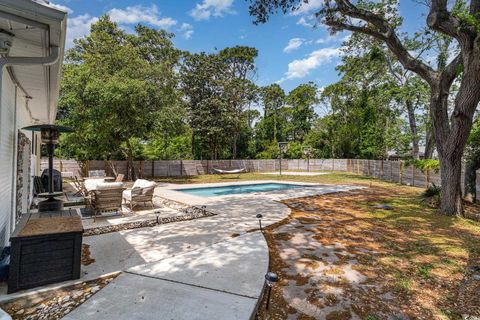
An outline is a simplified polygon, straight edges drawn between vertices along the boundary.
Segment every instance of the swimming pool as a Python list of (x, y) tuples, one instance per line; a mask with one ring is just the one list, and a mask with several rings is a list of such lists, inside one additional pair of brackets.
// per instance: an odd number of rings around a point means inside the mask
[(187, 193), (191, 195), (206, 197), (220, 196), (229, 195), (250, 193), (259, 192), (263, 192), (285, 190), (291, 189), (304, 188), (308, 186), (302, 185), (279, 183), (262, 183), (260, 184), (253, 184), (235, 185), (212, 187), (201, 187), (181, 189), (173, 189), (176, 191)]

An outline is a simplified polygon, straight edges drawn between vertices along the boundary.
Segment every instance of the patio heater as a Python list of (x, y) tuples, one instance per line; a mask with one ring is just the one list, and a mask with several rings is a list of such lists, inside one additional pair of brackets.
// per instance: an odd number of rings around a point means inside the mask
[(287, 150), (288, 142), (278, 142), (278, 144), (280, 151), (280, 175), (282, 175), (282, 157), (283, 153)]
[(71, 132), (74, 130), (67, 127), (50, 124), (46, 124), (42, 125), (35, 125), (22, 128), (22, 129), (37, 132), (41, 131), (41, 140), (42, 144), (45, 144), (48, 157), (48, 192), (38, 194), (38, 197), (45, 198), (47, 199), (38, 203), (38, 212), (51, 211), (63, 210), (63, 201), (54, 197), (62, 196), (63, 192), (54, 192), (53, 165), (53, 159), (55, 147), (58, 143), (59, 136), (61, 132)]
[(313, 151), (314, 150), (310, 147), (305, 147), (303, 150), (303, 152), (307, 159), (307, 172), (310, 172), (309, 167), (309, 160), (312, 155)]

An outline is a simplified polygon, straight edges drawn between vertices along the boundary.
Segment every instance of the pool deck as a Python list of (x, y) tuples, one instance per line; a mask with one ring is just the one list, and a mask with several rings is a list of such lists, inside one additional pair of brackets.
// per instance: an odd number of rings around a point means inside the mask
[(193, 196), (173, 189), (222, 186), (244, 184), (275, 183), (280, 181), (247, 181), (223, 183), (178, 185), (165, 184), (156, 188), (154, 195), (196, 206), (204, 206), (216, 216), (146, 228), (128, 230), (95, 236), (85, 237), (84, 242), (90, 245), (91, 255), (96, 261), (86, 268), (91, 275), (120, 270), (124, 273), (64, 318), (73, 320), (97, 318), (108, 319), (250, 319), (254, 314), (264, 286), (264, 276), (268, 269), (268, 246), (263, 236), (258, 230), (258, 221), (255, 216), (259, 213), (263, 215), (262, 225), (267, 226), (286, 218), (291, 210), (278, 200), (323, 194), (360, 188), (353, 186), (325, 185), (311, 183), (281, 182), (306, 185), (307, 188), (211, 197)]

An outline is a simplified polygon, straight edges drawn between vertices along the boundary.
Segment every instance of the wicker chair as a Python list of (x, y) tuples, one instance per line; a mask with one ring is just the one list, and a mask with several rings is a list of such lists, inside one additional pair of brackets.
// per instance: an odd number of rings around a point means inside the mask
[(123, 214), (122, 203), (122, 194), (125, 189), (121, 183), (101, 183), (96, 186), (96, 189), (90, 191), (91, 201), (90, 199), (91, 206), (94, 212), (94, 219), (102, 213), (107, 212), (117, 212), (121, 215)]
[(147, 202), (151, 204), (152, 208), (154, 207), (153, 202), (153, 198), (154, 190), (156, 186), (156, 183), (151, 181), (141, 179), (137, 179), (134, 184), (131, 190), (125, 190), (123, 193), (123, 198), (126, 204), (128, 202), (131, 210), (137, 205), (141, 203), (145, 206)]

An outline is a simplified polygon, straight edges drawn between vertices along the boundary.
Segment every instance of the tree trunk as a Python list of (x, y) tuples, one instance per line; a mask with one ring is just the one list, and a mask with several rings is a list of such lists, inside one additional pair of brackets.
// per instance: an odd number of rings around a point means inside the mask
[(444, 159), (440, 158), (441, 176), (441, 212), (450, 216), (463, 216), (463, 209), (461, 187), (461, 156), (457, 159)]
[(464, 183), (465, 196), (465, 200), (474, 203), (476, 202), (476, 195), (477, 197), (476, 188), (476, 172), (480, 167), (480, 159), (474, 159), (473, 161), (469, 161), (466, 163)]
[(406, 99), (405, 104), (406, 102), (406, 107), (408, 115), (410, 129), (412, 136), (412, 157), (415, 159), (419, 159), (419, 154), (418, 135), (418, 131), (415, 114), (415, 110), (413, 102), (411, 99)]
[(233, 136), (233, 140), (232, 155), (232, 159), (236, 159), (237, 153), (237, 147), (238, 135), (239, 135), (237, 130), (236, 132), (234, 132)]
[(428, 125), (426, 129), (426, 138), (425, 136), (426, 143), (424, 157), (424, 159), (432, 159), (435, 146), (435, 142), (434, 135), (432, 129), (430, 125)]
[(133, 163), (133, 153), (131, 145), (129, 140), (127, 137), (126, 141), (127, 151), (127, 175), (130, 180), (135, 181), (136, 179), (136, 175)]

